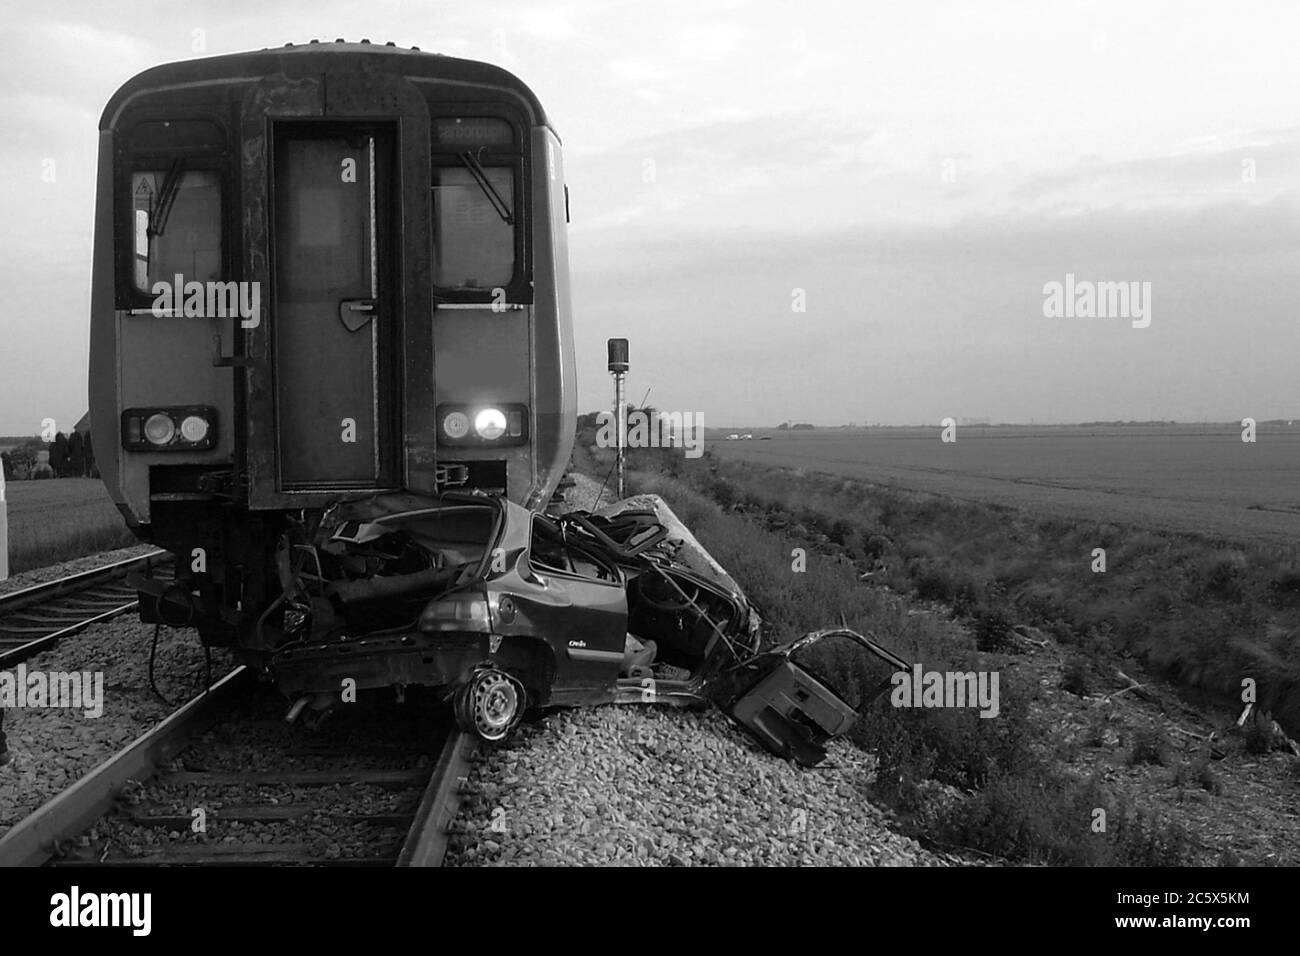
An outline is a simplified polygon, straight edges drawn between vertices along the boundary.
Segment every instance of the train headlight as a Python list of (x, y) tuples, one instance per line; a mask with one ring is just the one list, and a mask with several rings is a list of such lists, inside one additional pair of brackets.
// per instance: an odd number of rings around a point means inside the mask
[(144, 436), (149, 443), (158, 446), (168, 445), (176, 435), (176, 424), (169, 415), (160, 412), (152, 415), (147, 418), (144, 425)]
[(487, 408), (479, 411), (475, 418), (475, 430), (478, 435), (485, 440), (494, 441), (505, 434), (507, 422), (505, 414), (497, 408)]
[(215, 444), (217, 419), (216, 410), (209, 406), (129, 408), (122, 412), (121, 423), (122, 444), (125, 449), (133, 451), (195, 451), (211, 449)]
[(440, 445), (463, 447), (495, 447), (527, 444), (529, 439), (528, 408), (522, 404), (507, 403), (477, 404), (459, 404), (447, 403), (438, 406), (436, 413), (439, 424), (438, 441)]

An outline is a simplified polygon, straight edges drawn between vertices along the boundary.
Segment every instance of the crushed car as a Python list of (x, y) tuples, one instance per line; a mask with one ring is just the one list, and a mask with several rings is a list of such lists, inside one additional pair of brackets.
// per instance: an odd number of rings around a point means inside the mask
[(312, 527), (302, 526), (282, 537), (278, 553), (284, 638), (266, 666), (293, 703), (291, 717), (308, 707), (321, 711), (338, 702), (341, 688), (430, 687), (449, 703), (459, 725), (486, 741), (501, 741), (530, 709), (613, 703), (718, 706), (771, 751), (809, 767), (824, 758), (827, 741), (847, 731), (863, 704), (889, 687), (888, 676), (853, 706), (801, 657), (825, 640), (840, 637), (874, 656), (890, 672), (909, 668), (906, 662), (872, 640), (845, 627), (818, 631), (787, 643), (762, 648), (760, 617), (736, 584), (656, 495), (632, 499), (602, 513), (537, 514), (496, 495), (451, 492), (436, 496), (392, 492), (334, 505)]

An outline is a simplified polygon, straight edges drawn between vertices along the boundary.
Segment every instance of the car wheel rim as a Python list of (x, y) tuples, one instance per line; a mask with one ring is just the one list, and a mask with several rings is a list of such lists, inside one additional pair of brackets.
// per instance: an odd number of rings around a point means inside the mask
[(492, 671), (476, 676), (466, 689), (468, 717), (474, 731), (485, 740), (496, 741), (503, 738), (513, 725), (521, 711), (522, 689), (514, 679), (499, 671)]

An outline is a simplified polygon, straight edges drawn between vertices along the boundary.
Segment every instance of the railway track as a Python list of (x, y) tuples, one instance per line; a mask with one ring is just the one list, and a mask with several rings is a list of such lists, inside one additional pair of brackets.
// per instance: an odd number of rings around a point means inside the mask
[(260, 865), (437, 866), (441, 861), (474, 744), (465, 734), (418, 711), (378, 703), (367, 712), (344, 712), (310, 737), (282, 721), (283, 700), (253, 682), (247, 669), (239, 668), (11, 829), (0, 841), (0, 866), (205, 866)]
[(146, 571), (156, 576), (172, 561), (171, 555), (160, 549), (144, 555), (116, 562), (9, 593), (0, 596), (0, 669), (15, 664), (92, 624), (130, 612), (137, 608), (136, 591), (125, 583), (126, 575), (136, 571)]

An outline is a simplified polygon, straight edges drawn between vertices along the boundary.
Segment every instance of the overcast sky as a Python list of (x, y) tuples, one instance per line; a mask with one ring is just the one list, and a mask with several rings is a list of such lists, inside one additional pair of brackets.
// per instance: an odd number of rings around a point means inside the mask
[[(630, 396), (669, 409), (702, 412), (709, 424), (774, 424), (781, 421), (933, 423), (946, 416), (1013, 421), (1296, 417), (1300, 321), (1300, 71), (1293, 66), (1300, 10), (1294, 3), (1009, 3), (711, 2), (707, 0), (427, 3), (381, 0), (81, 2), (7, 4), (0, 40), (0, 186), (6, 227), (0, 235), (0, 280), (9, 293), (0, 363), (0, 434), (36, 432), (47, 415), (63, 426), (84, 412), (96, 125), (107, 98), (128, 77), (158, 63), (318, 38), (367, 38), (493, 62), (513, 71), (536, 91), (563, 138), (572, 200), (571, 253), (582, 409), (607, 403), (606, 337), (631, 339)], [(1076, 280), (1151, 283), (1150, 327), (1136, 329), (1127, 318), (1045, 318), (1044, 284)]]

